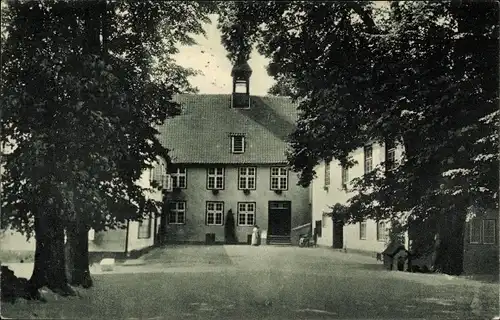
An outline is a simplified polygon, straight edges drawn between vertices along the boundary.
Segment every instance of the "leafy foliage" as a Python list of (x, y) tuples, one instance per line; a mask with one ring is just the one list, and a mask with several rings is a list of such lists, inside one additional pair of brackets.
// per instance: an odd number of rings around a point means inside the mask
[(156, 127), (166, 119), (179, 113), (179, 105), (171, 101), (172, 95), (184, 91), (193, 90), (185, 79), (195, 71), (176, 66), (172, 58), (178, 43), (194, 43), (189, 34), (203, 33), (202, 22), (206, 22), (212, 5), (195, 2), (120, 1), (116, 2), (56, 1), (30, 1), (26, 2), (9, 2), (9, 9), (12, 19), (6, 27), (7, 37), (2, 53), (2, 145), (11, 144), (12, 152), (1, 158), (4, 169), (2, 215), (3, 222), (29, 235), (33, 230), (33, 212), (42, 204), (68, 221), (79, 215), (86, 224), (97, 230), (115, 227), (126, 219), (141, 219), (157, 208), (158, 204), (145, 197), (145, 189), (135, 183), (157, 157), (168, 158), (168, 152), (158, 140)]
[[(493, 1), (467, 2), (395, 1), (386, 5), (365, 1), (345, 2), (278, 2), (233, 5), (221, 19), (224, 43), (233, 57), (247, 52), (249, 45), (237, 47), (225, 43), (234, 38), (235, 29), (242, 28), (251, 34), (245, 36), (246, 41), (255, 41), (260, 52), (270, 59), (269, 72), (278, 81), (287, 79), (299, 101), (300, 114), (296, 130), (291, 136), (290, 164), (300, 175), (300, 184), (307, 187), (315, 177), (314, 168), (323, 161), (338, 159), (343, 166), (353, 166), (351, 153), (370, 141), (381, 143), (396, 141), (405, 151), (397, 170), (385, 172), (384, 164), (370, 173), (352, 182), (354, 195), (348, 202), (348, 220), (354, 222), (364, 218), (392, 219), (406, 225), (408, 221), (433, 219), (434, 224), (445, 229), (448, 222), (456, 226), (456, 234), (463, 232), (463, 213), (472, 200), (492, 206), (498, 196), (498, 146), (496, 133), (498, 121), (498, 72), (491, 72), (498, 69), (498, 8)], [(451, 171), (463, 173), (448, 176)], [(245, 19), (249, 14), (255, 18)]]
[[(476, 166), (465, 159), (471, 150), (479, 150), (475, 144), (484, 128), (468, 135), (458, 134), (461, 130), (475, 124), (478, 120), (496, 109), (497, 103), (496, 74), (485, 71), (496, 66), (497, 29), (496, 24), (497, 10), (492, 8), (492, 3), (461, 4), (426, 2), (393, 2), (390, 7), (374, 6), (368, 2), (356, 1), (347, 3), (275, 3), (259, 6), (255, 4), (234, 6), (232, 10), (246, 14), (252, 10), (256, 19), (246, 19), (237, 13), (229, 13), (221, 19), (226, 25), (222, 30), (225, 44), (232, 36), (227, 25), (242, 24), (254, 34), (244, 36), (248, 41), (255, 38), (260, 52), (272, 59), (268, 70), (279, 81), (287, 78), (301, 101), (299, 108), (301, 113), (296, 130), (293, 134), (289, 159), (294, 168), (301, 173), (301, 185), (308, 185), (315, 176), (314, 167), (322, 161), (335, 158), (345, 165), (353, 165), (349, 154), (369, 141), (384, 142), (388, 139), (399, 141), (405, 149), (405, 158), (399, 169), (390, 177), (374, 174), (358, 181), (356, 189), (360, 192), (351, 202), (359, 211), (366, 207), (367, 211), (358, 215), (368, 214), (369, 208), (386, 208), (377, 215), (387, 216), (386, 209), (399, 207), (397, 211), (420, 211), (429, 209), (442, 183), (439, 173), (463, 163), (470, 168)], [(380, 204), (398, 191), (405, 202), (372, 206), (376, 198)], [(248, 50), (246, 45), (236, 49), (230, 46), (225, 47), (236, 56), (239, 50)], [(492, 180), (491, 171), (477, 170), (486, 178)], [(377, 189), (368, 196), (363, 189)], [(495, 151), (496, 146), (490, 143), (489, 150)]]

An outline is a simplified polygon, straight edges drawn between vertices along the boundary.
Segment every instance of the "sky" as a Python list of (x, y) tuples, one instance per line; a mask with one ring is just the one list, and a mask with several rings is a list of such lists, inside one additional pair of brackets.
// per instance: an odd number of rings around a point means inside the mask
[[(189, 67), (201, 71), (203, 74), (190, 79), (191, 84), (199, 88), (199, 93), (212, 94), (230, 94), (232, 90), (232, 81), (231, 72), (232, 66), (228, 58), (226, 57), (227, 53), (221, 43), (221, 35), (217, 28), (217, 23), (216, 16), (211, 16), (212, 23), (205, 25), (206, 36), (200, 35), (194, 37), (198, 44), (191, 46), (181, 46), (178, 53), (175, 58), (178, 64), (184, 67)], [(253, 71), (250, 81), (250, 91), (252, 95), (266, 95), (268, 90), (275, 81), (267, 75), (266, 67), (269, 60), (259, 54), (254, 49), (248, 62)]]

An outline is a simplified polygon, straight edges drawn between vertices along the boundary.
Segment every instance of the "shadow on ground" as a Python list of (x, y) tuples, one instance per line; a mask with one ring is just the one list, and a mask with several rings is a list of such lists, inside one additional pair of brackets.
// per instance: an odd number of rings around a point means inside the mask
[(226, 251), (224, 246), (198, 246), (177, 245), (154, 249), (141, 257), (144, 261), (152, 263), (178, 264), (201, 265), (199, 264), (222, 265), (231, 265), (232, 261)]

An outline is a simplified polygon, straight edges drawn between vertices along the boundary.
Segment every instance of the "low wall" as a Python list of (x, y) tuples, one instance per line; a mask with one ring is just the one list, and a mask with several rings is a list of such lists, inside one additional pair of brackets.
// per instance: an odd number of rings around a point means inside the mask
[(300, 237), (303, 234), (311, 235), (311, 224), (310, 223), (296, 227), (291, 230), (291, 235), (290, 240), (292, 245), (294, 245), (298, 246)]

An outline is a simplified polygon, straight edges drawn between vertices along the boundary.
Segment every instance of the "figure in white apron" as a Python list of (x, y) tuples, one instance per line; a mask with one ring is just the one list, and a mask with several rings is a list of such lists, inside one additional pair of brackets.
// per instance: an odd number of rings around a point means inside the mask
[(256, 224), (253, 229), (252, 236), (252, 240), (251, 244), (255, 246), (258, 246), (260, 243), (260, 231), (258, 226)]

